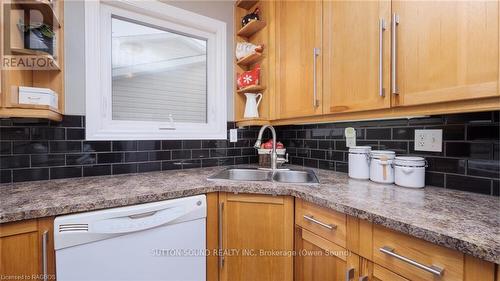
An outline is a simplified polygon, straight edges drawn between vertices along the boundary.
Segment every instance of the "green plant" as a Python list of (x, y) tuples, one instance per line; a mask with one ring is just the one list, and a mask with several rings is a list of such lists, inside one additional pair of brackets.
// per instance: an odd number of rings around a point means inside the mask
[(43, 23), (36, 23), (27, 25), (23, 24), (25, 23), (21, 20), (20, 19), (17, 25), (19, 29), (23, 32), (27, 32), (31, 30), (37, 30), (45, 37), (49, 38), (53, 38), (55, 34), (51, 26), (48, 25)]

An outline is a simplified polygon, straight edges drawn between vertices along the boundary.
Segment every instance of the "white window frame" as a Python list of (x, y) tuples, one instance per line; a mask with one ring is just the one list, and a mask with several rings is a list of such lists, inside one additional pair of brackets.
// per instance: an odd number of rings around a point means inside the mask
[[(85, 1), (85, 27), (86, 121), (86, 140), (130, 140), (153, 139), (227, 139), (227, 117), (226, 100), (227, 96), (226, 69), (226, 23), (188, 11), (157, 1), (124, 0), (108, 1)], [(112, 120), (112, 96), (111, 39), (111, 15), (113, 15), (207, 39), (207, 123), (176, 123), (174, 118), (173, 122), (142, 121)]]

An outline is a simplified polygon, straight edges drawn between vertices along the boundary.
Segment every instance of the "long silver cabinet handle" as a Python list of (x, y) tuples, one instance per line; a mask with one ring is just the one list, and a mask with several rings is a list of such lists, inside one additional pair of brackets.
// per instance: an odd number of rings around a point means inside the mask
[(328, 224), (320, 221), (316, 219), (313, 216), (305, 215), (304, 214), (303, 218), (313, 223), (317, 224), (330, 230), (333, 230), (337, 228), (337, 226), (332, 224)]
[(384, 19), (380, 17), (379, 24), (379, 96), (384, 97), (385, 95), (385, 91), (383, 83), (383, 34), (386, 29), (386, 24)]
[(223, 219), (224, 203), (220, 203), (219, 206), (219, 266), (221, 269), (224, 265), (223, 243)]
[(313, 48), (313, 106), (314, 108), (318, 107), (317, 92), (317, 57), (318, 57), (320, 53), (320, 49), (318, 48)]
[(426, 271), (438, 276), (442, 276), (444, 271), (445, 270), (441, 268), (433, 265), (429, 266), (424, 265), (408, 258), (395, 253), (395, 251), (392, 247), (385, 246), (381, 248), (380, 247), (379, 251), (393, 257), (410, 264), (418, 268)]
[(45, 230), (42, 235), (42, 259), (43, 281), (47, 281), (48, 279), (48, 265), (47, 254), (48, 234), (49, 234), (48, 230)]
[(399, 15), (395, 13), (394, 13), (392, 17), (392, 24), (391, 57), (391, 93), (394, 94), (398, 94), (397, 81), (397, 30), (397, 26), (399, 23)]
[(354, 279), (354, 273), (355, 269), (354, 268), (350, 268), (346, 271), (346, 275), (345, 279), (346, 281), (350, 281), (353, 277)]

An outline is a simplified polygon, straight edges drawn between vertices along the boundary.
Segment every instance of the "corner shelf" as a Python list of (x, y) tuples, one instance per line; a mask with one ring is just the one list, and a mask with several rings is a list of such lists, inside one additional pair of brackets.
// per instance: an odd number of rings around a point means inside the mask
[(61, 121), (63, 116), (61, 112), (47, 106), (29, 107), (20, 106), (15, 108), (7, 108), (5, 107), (0, 110), (0, 117), (11, 118), (15, 117), (24, 118), (36, 118), (47, 119), (55, 121)]
[(236, 62), (236, 64), (243, 67), (245, 66), (249, 66), (261, 60), (263, 56), (262, 53), (256, 52), (254, 52), (241, 59)]
[(251, 8), (257, 3), (260, 1), (256, 0), (258, 1), (250, 0), (239, 0), (236, 2), (236, 6), (239, 8), (245, 9), (247, 10)]
[[(268, 87), (269, 91), (274, 91), (274, 77), (271, 73), (275, 70), (271, 64), (274, 60), (276, 54), (274, 50), (274, 45), (271, 37), (274, 33), (274, 25), (267, 25), (267, 20), (273, 18), (273, 13), (275, 10), (275, 1), (253, 0), (237, 0), (234, 5), (234, 41), (237, 42), (243, 41), (264, 47), (262, 52), (253, 52), (242, 58), (238, 59), (234, 59), (233, 64), (237, 73), (248, 70), (257, 64), (260, 64), (261, 68), (259, 80), (259, 85), (251, 86), (241, 89), (234, 89), (234, 105), (235, 121), (238, 127), (259, 126), (270, 124), (271, 112), (271, 96), (264, 93)], [(244, 118), (244, 112), (246, 104), (246, 98), (244, 93), (263, 93), (262, 100), (259, 107), (259, 118)], [(243, 27), (241, 27), (241, 19), (258, 6), (260, 11), (259, 16), (260, 20), (255, 19), (251, 20)]]
[(247, 87), (237, 90), (237, 93), (254, 93), (263, 91), (267, 88), (264, 86), (258, 85), (255, 85)]
[(266, 26), (266, 23), (264, 21), (260, 20), (254, 20), (256, 19), (252, 20), (238, 31), (237, 34), (238, 36), (248, 38), (252, 36), (254, 34), (262, 29)]
[[(65, 112), (64, 85), (64, 2), (67, 0), (10, 0), (11, 7), (25, 11), (32, 10), (37, 10), (43, 17), (37, 16), (36, 21), (43, 21), (46, 25), (51, 25), (57, 37), (56, 44), (53, 54), (43, 51), (26, 48), (22, 47), (23, 36), (8, 40), (4, 43), (9, 52), (9, 55), (18, 56), (29, 56), (28, 60), (31, 64), (31, 58), (43, 60), (44, 64), (38, 63), (34, 65), (27, 65), (27, 69), (17, 68), (0, 70), (1, 81), (0, 92), (2, 99), (0, 102), (0, 116), (8, 118), (12, 117), (21, 118), (39, 118), (57, 121), (61, 121)], [(46, 105), (19, 104), (18, 96), (18, 88), (20, 85), (30, 87), (49, 88), (58, 94), (58, 104), (54, 107)], [(0, 5), (0, 13), (5, 16), (5, 11), (10, 7), (4, 5)], [(14, 17), (9, 19), (17, 21), (24, 13), (20, 13)]]
[(237, 127), (254, 126), (256, 126), (269, 125), (271, 121), (260, 118), (244, 118), (235, 121)]

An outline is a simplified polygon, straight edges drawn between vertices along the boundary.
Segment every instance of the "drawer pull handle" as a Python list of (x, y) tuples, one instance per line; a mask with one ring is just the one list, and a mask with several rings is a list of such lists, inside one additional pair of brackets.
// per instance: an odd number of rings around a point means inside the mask
[(317, 224), (330, 230), (333, 230), (337, 228), (337, 226), (332, 224), (327, 224), (318, 220), (317, 220), (312, 216), (304, 215), (303, 218), (313, 223)]
[(396, 254), (394, 249), (390, 247), (386, 246), (383, 247), (379, 249), (381, 252), (398, 259), (408, 263), (416, 267), (431, 273), (438, 276), (442, 276), (444, 271), (445, 270), (441, 268), (433, 265), (429, 266), (424, 265), (406, 257)]

